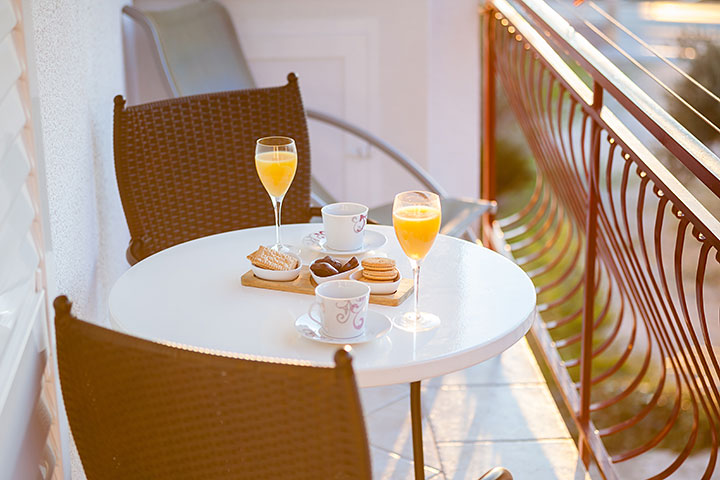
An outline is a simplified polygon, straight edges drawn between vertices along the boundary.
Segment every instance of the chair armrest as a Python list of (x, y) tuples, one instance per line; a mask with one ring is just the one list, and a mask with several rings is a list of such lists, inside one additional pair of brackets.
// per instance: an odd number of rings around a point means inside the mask
[(394, 147), (375, 135), (338, 117), (325, 113), (306, 108), (306, 114), (308, 118), (319, 121), (337, 128), (364, 140), (373, 146), (382, 151), (402, 166), (426, 187), (437, 194), (442, 197), (447, 197), (448, 193), (419, 165)]
[(128, 247), (126, 251), (126, 258), (131, 267), (147, 256), (143, 254), (142, 240), (136, 239), (131, 238)]
[(133, 248), (132, 239), (126, 250), (126, 258), (130, 266), (131, 266), (135, 265), (138, 261), (138, 259), (134, 256), (133, 252)]
[(311, 218), (314, 217), (321, 217), (321, 211), (322, 207), (318, 206), (317, 207), (313, 206), (311, 206), (310, 209), (310, 214)]
[(513, 480), (512, 474), (506, 469), (502, 467), (496, 467), (491, 470), (485, 473), (479, 480)]

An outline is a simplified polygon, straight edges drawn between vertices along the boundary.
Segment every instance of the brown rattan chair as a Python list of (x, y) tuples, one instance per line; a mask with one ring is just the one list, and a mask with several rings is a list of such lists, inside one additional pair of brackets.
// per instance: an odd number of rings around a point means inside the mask
[(363, 417), (349, 354), (341, 349), (335, 355), (335, 367), (320, 367), (274, 359), (246, 358), (151, 342), (78, 320), (71, 313), (71, 303), (62, 295), (54, 301), (58, 361), (61, 389), (71, 429), (88, 480), (142, 479), (369, 479), (371, 475), (369, 451)]
[(279, 87), (230, 91), (184, 97), (127, 107), (122, 96), (115, 97), (114, 128), (114, 149), (116, 173), (119, 191), (131, 237), (127, 257), (131, 264), (170, 246), (207, 235), (238, 229), (273, 224), (274, 216), (269, 197), (257, 177), (254, 162), (254, 147), (257, 139), (268, 135), (281, 135), (295, 138), (298, 154), (298, 166), (295, 178), (286, 196), (282, 212), (284, 223), (302, 223), (310, 220), (310, 151), (306, 119), (296, 75), (290, 73), (287, 85)]

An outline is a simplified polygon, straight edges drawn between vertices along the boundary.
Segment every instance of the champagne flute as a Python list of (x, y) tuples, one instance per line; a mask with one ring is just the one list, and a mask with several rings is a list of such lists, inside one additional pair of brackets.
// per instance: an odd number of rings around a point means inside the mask
[(271, 136), (258, 139), (256, 144), (255, 155), (255, 165), (260, 180), (271, 199), (274, 208), (276, 231), (276, 242), (271, 248), (276, 251), (289, 252), (289, 248), (282, 244), (280, 232), (282, 202), (294, 178), (297, 167), (297, 155), (295, 142), (292, 138), (280, 136)]
[(415, 332), (429, 330), (439, 326), (440, 320), (438, 316), (425, 312), (420, 312), (418, 308), (419, 292), (419, 274), (422, 261), (430, 250), (439, 231), (441, 223), (441, 208), (439, 196), (431, 192), (419, 191), (409, 191), (396, 194), (393, 205), (393, 225), (400, 245), (412, 264), (414, 277), (414, 310), (396, 318), (394, 322), (397, 327), (403, 330)]

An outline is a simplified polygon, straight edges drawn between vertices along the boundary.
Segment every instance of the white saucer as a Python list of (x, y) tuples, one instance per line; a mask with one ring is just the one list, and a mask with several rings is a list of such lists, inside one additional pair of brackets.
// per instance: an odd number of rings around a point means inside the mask
[(366, 342), (383, 337), (392, 329), (392, 322), (386, 315), (372, 310), (368, 310), (366, 329), (364, 334), (359, 336), (347, 339), (340, 339), (333, 337), (327, 336), (319, 325), (309, 318), (307, 314), (302, 315), (295, 320), (295, 329), (304, 337), (318, 342), (343, 345), (348, 344), (357, 344)]
[(359, 249), (347, 251), (334, 250), (325, 246), (326, 240), (324, 232), (320, 231), (306, 236), (303, 240), (303, 245), (308, 247), (321, 253), (333, 255), (355, 255), (365, 253), (371, 250), (377, 249), (385, 245), (387, 238), (381, 233), (370, 230), (365, 231), (363, 246)]

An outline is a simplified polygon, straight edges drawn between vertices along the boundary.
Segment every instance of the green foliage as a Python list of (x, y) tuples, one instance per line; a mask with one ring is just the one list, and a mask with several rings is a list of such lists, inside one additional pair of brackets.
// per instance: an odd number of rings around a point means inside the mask
[(534, 187), (536, 174), (534, 161), (525, 140), (523, 133), (510, 108), (506, 97), (500, 85), (498, 85), (496, 137), (496, 190), (500, 218), (507, 216), (522, 208), (527, 202)]
[[(694, 47), (698, 53), (696, 57), (691, 63), (688, 74), (714, 94), (720, 97), (720, 45), (706, 39), (694, 43)], [(720, 147), (720, 134), (692, 111), (674, 98), (669, 96), (669, 113), (692, 133), (697, 138), (708, 146)], [(675, 89), (677, 94), (684, 99), (715, 125), (720, 125), (720, 105), (698, 87), (687, 80), (683, 80)]]

